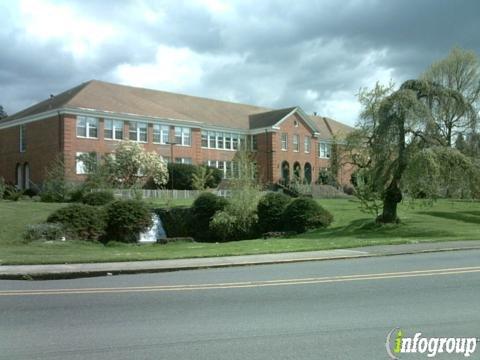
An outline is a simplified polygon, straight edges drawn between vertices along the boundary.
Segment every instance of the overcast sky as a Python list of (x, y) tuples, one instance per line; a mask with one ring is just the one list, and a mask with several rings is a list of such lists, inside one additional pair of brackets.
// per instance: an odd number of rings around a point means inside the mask
[(355, 124), (359, 109), (355, 95), (360, 87), (372, 86), (377, 80), (386, 83), (391, 79), (398, 84), (406, 79), (416, 77), (434, 61), (446, 56), (454, 45), (480, 52), (480, 1), (455, 0), (341, 1), (193, 0), (154, 1), (90, 0), (68, 1), (0, 0), (0, 103), (9, 114), (83, 82), (93, 79), (276, 108), (299, 105), (308, 113), (316, 112), (350, 124)]

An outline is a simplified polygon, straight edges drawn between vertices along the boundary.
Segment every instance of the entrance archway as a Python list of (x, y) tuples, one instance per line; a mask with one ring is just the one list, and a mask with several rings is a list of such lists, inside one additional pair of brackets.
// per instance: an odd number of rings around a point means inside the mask
[(304, 177), (305, 181), (307, 184), (311, 184), (312, 178), (312, 169), (311, 164), (307, 162), (304, 167)]
[(289, 164), (286, 160), (281, 163), (281, 167), (282, 181), (284, 184), (288, 184), (290, 179), (290, 169)]
[(300, 182), (301, 180), (301, 166), (299, 162), (295, 162), (293, 168), (293, 174), (296, 182)]

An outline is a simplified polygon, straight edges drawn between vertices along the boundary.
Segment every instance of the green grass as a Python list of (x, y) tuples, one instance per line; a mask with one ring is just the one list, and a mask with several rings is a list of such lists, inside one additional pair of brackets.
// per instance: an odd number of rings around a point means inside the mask
[[(480, 202), (439, 201), (432, 206), (419, 206), (412, 208), (406, 205), (400, 206), (399, 214), (403, 222), (397, 225), (377, 226), (372, 222), (372, 215), (360, 212), (357, 201), (342, 199), (331, 199), (318, 201), (334, 214), (335, 220), (331, 227), (288, 238), (263, 240), (262, 239), (215, 244), (182, 242), (165, 245), (132, 245), (115, 243), (105, 246), (100, 244), (76, 241), (60, 242), (41, 242), (23, 243), (22, 234), (26, 225), (44, 221), (50, 213), (65, 204), (52, 204), (32, 202), (16, 202), (0, 201), (0, 264), (36, 264), (144, 260), (236, 255), (345, 248), (370, 245), (410, 243), (433, 241), (472, 240), (479, 239), (480, 211)], [(192, 201), (176, 201), (174, 205), (189, 205)], [(162, 202), (155, 202), (151, 206), (164, 206)]]

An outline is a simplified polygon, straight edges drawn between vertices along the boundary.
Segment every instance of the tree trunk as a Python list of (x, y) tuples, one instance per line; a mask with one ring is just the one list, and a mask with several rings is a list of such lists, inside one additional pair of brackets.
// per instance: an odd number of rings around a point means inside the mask
[(381, 215), (377, 218), (377, 222), (384, 223), (398, 223), (399, 221), (397, 214), (397, 206), (402, 200), (402, 195), (401, 191), (398, 186), (396, 181), (392, 181), (392, 182), (385, 192), (383, 200), (383, 211)]

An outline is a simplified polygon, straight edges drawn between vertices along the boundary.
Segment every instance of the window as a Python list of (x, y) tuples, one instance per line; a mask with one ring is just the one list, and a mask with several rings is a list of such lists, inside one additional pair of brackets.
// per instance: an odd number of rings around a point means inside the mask
[(147, 123), (139, 122), (129, 122), (129, 139), (133, 141), (142, 142), (147, 142), (147, 130), (148, 126)]
[(298, 152), (299, 150), (299, 136), (298, 134), (294, 134), (293, 137), (293, 151)]
[(26, 125), (20, 125), (19, 132), (20, 139), (19, 143), (20, 147), (20, 152), (25, 152), (26, 150), (27, 145), (26, 140)]
[(201, 135), (201, 146), (205, 148), (208, 148), (208, 132), (202, 130)]
[(239, 135), (233, 134), (232, 135), (232, 149), (234, 150), (238, 150), (239, 141), (238, 136)]
[(216, 146), (216, 141), (215, 132), (210, 131), (208, 132), (209, 146), (207, 147), (211, 148), (215, 148)]
[(169, 126), (157, 124), (153, 124), (153, 142), (156, 143), (163, 144), (167, 144), (169, 141)]
[(175, 158), (175, 163), (184, 164), (192, 164), (192, 158), (186, 158), (182, 157), (180, 158)]
[(288, 149), (288, 134), (286, 133), (282, 133), (281, 136), (281, 148), (284, 152), (285, 151)]
[(190, 128), (180, 127), (175, 127), (175, 143), (179, 145), (185, 146), (189, 146), (191, 145), (191, 141)]
[(226, 149), (230, 150), (231, 148), (231, 135), (230, 133), (226, 133), (225, 136), (225, 149)]
[(251, 138), (251, 149), (252, 151), (256, 151), (258, 147), (257, 138), (257, 136), (256, 135), (252, 135)]
[(223, 133), (219, 132), (216, 133), (217, 143), (217, 148), (220, 149), (224, 149), (224, 140)]
[(122, 140), (123, 138), (123, 125), (124, 125), (123, 121), (107, 119), (105, 119), (104, 122), (104, 138), (107, 139), (118, 140)]
[(321, 142), (320, 144), (319, 142), (319, 157), (322, 158), (330, 158), (331, 154), (331, 148), (330, 144), (325, 143)]
[(306, 136), (305, 135), (304, 142), (304, 152), (306, 153), (310, 153), (311, 140), (310, 137)]
[(86, 164), (84, 163), (83, 158), (84, 156), (90, 154), (86, 152), (77, 152), (76, 155), (76, 174), (82, 175), (88, 173)]
[(93, 138), (97, 138), (98, 132), (98, 120), (97, 118), (81, 116), (77, 116), (76, 125), (76, 133), (77, 137)]

